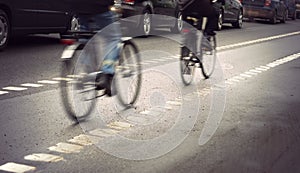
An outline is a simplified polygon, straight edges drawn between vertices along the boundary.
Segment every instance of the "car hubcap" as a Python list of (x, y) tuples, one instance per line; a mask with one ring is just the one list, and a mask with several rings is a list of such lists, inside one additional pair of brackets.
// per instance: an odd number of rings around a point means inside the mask
[(150, 22), (150, 17), (149, 13), (145, 13), (144, 16), (144, 32), (147, 36), (150, 32), (151, 22), (150, 24), (151, 20)]
[(7, 39), (8, 31), (8, 25), (7, 21), (4, 17), (0, 16), (0, 46), (4, 45)]
[(218, 29), (221, 30), (223, 22), (222, 19), (223, 21), (222, 17), (222, 13), (220, 13), (218, 23)]
[(79, 23), (78, 18), (74, 17), (73, 17), (71, 21), (71, 29), (70, 27), (71, 31), (78, 31), (79, 29)]
[(181, 31), (183, 27), (183, 24), (182, 15), (180, 12), (178, 15), (177, 23), (178, 31)]
[(239, 20), (238, 23), (239, 21), (239, 26), (242, 27), (243, 19), (243, 15), (241, 13), (239, 16)]

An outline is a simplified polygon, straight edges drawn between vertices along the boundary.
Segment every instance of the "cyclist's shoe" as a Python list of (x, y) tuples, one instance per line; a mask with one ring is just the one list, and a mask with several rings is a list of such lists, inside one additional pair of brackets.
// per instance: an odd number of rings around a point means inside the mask
[(104, 89), (105, 91), (105, 95), (106, 93), (109, 97), (110, 96), (112, 95), (111, 88), (112, 80), (114, 75), (112, 74), (99, 73), (96, 78), (96, 83), (95, 81), (96, 89), (97, 90), (102, 90)]
[(213, 50), (210, 42), (210, 36), (203, 35), (201, 45), (203, 51), (212, 51)]

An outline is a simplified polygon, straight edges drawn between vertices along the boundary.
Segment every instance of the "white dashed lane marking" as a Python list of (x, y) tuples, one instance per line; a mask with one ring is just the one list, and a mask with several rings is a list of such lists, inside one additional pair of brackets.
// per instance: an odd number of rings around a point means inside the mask
[(32, 171), (36, 170), (36, 168), (32, 166), (24, 165), (26, 164), (21, 164), (10, 162), (9, 162), (5, 164), (0, 166), (0, 170), (10, 172), (17, 173), (21, 173), (25, 172)]
[(0, 91), (0, 95), (8, 94), (10, 92), (4, 91)]
[(58, 81), (48, 80), (40, 80), (42, 81), (38, 81), (38, 83), (47, 84), (58, 84), (59, 82)]
[(61, 153), (79, 153), (81, 149), (82, 151), (83, 147), (84, 146), (72, 144), (66, 143), (59, 143), (57, 144), (55, 145), (57, 146), (52, 146), (48, 148), (51, 151), (53, 151)]
[(64, 158), (63, 157), (51, 154), (39, 153), (33, 153), (35, 154), (28, 155), (23, 158), (26, 160), (34, 161), (45, 162), (58, 162), (64, 160)]
[(21, 87), (9, 86), (8, 87), (4, 87), (3, 90), (16, 91), (23, 91), (29, 89), (27, 88)]
[(36, 88), (44, 86), (45, 85), (40, 84), (26, 83), (22, 84), (21, 85), (21, 86), (26, 87), (31, 87)]

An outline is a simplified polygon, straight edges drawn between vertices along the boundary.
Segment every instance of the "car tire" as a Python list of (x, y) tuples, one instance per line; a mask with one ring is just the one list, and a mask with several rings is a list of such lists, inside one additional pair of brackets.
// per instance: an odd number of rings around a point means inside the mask
[(237, 21), (232, 23), (232, 26), (236, 28), (242, 28), (243, 20), (243, 15), (242, 11), (239, 11), (237, 18)]
[(140, 20), (140, 25), (139, 29), (141, 33), (141, 37), (142, 36), (146, 37), (150, 35), (152, 31), (152, 23), (151, 14), (150, 10), (146, 9), (147, 10), (144, 10), (141, 21)]
[(176, 17), (175, 25), (171, 28), (171, 32), (176, 33), (180, 33), (182, 31), (183, 25), (182, 15), (181, 12), (177, 12)]
[(288, 15), (288, 11), (286, 9), (283, 15), (281, 20), (280, 21), (281, 23), (285, 23)]
[(9, 40), (10, 34), (10, 22), (8, 16), (4, 11), (0, 9), (0, 51), (2, 51), (7, 45)]
[(269, 19), (270, 23), (272, 24), (276, 24), (277, 22), (277, 13), (278, 12), (274, 11), (272, 18)]
[(291, 18), (292, 20), (296, 20), (297, 16), (296, 17), (296, 12), (295, 10)]
[(78, 31), (79, 29), (79, 20), (77, 16), (75, 15), (73, 15), (70, 19), (70, 21), (68, 25), (67, 29), (64, 33), (60, 33), (60, 37), (63, 38), (65, 38), (63, 37), (69, 34), (68, 32), (71, 31), (71, 32), (74, 31)]
[(223, 22), (223, 11), (221, 8), (220, 11), (218, 18), (218, 22), (217, 29), (219, 32), (222, 28)]

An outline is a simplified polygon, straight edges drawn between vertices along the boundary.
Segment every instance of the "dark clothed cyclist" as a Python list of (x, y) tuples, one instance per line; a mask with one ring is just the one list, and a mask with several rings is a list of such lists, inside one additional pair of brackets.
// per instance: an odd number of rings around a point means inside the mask
[(215, 8), (214, 8), (211, 0), (178, 0), (179, 7), (182, 13), (183, 20), (186, 21), (187, 17), (190, 16), (200, 19), (203, 17), (207, 17), (207, 22), (206, 26), (204, 30), (204, 34), (210, 36), (216, 35), (215, 34), (215, 32), (218, 20), (218, 14)]
[[(105, 89), (107, 94), (111, 96), (111, 82), (115, 72), (114, 66), (119, 57), (119, 50), (118, 43), (120, 43), (121, 37), (121, 31), (120, 26), (118, 22), (116, 22), (116, 14), (110, 10), (110, 7), (114, 5), (114, 0), (71, 0), (70, 3), (72, 3), (72, 10), (75, 12), (79, 19), (80, 29), (82, 31), (96, 31), (101, 30), (105, 28), (105, 31), (100, 33), (102, 42), (105, 42), (104, 47), (100, 48), (105, 51), (102, 64), (101, 71), (100, 75), (97, 76), (96, 81), (96, 89)], [(106, 28), (106, 26), (110, 26)]]

